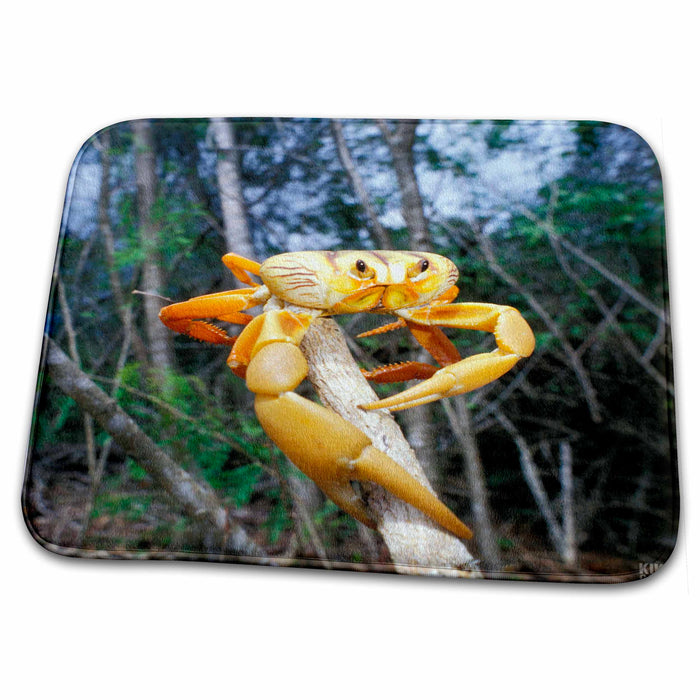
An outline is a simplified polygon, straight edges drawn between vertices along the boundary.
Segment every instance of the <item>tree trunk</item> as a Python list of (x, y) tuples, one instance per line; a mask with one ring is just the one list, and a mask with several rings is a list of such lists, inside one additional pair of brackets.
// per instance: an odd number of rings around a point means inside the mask
[(159, 296), (164, 286), (158, 231), (153, 218), (153, 209), (156, 201), (157, 187), (157, 177), (151, 125), (147, 119), (132, 122), (133, 141), (135, 154), (135, 172), (137, 188), (137, 207), (143, 246), (146, 252), (142, 275), (147, 332), (150, 360), (153, 367), (167, 369), (173, 366), (173, 356), (172, 333), (160, 322), (159, 317), (162, 302)]
[(490, 570), (499, 571), (502, 567), (502, 560), (489, 506), (488, 493), (482, 460), (481, 460), (475, 433), (472, 427), (471, 414), (465, 396), (461, 395), (446, 401), (444, 406), (452, 432), (460, 447), (462, 454), (468, 481), (474, 521), (478, 529), (481, 559)]
[[(301, 346), (309, 365), (309, 377), (323, 403), (364, 432), (376, 448), (387, 454), (424, 485), (432, 488), (415, 455), (392, 416), (387, 411), (362, 411), (357, 405), (376, 400), (376, 395), (361, 373), (348, 349), (341, 331), (333, 319), (319, 319), (311, 325)], [(379, 487), (369, 484), (367, 488), (368, 504), (398, 570), (402, 573), (454, 576), (478, 576), (476, 562), (462, 541), (443, 530), (421, 513)]]
[(422, 200), (415, 171), (415, 163), (413, 155), (413, 147), (415, 140), (415, 132), (418, 122), (411, 120), (405, 120), (397, 123), (392, 131), (385, 122), (379, 122), (391, 151), (392, 159), (398, 182), (402, 206), (402, 213), (409, 233), (412, 250), (429, 252), (432, 248), (427, 220), (424, 213)]
[[(109, 130), (104, 130), (99, 137), (99, 148), (101, 156), (101, 167), (100, 190), (98, 202), (98, 221), (100, 233), (104, 247), (105, 259), (110, 282), (110, 288), (117, 312), (122, 322), (124, 337), (123, 347), (127, 349), (132, 345), (138, 361), (145, 365), (149, 362), (146, 346), (133, 324), (133, 297), (127, 301), (123, 291), (115, 261), (115, 240), (109, 214), (111, 193), (109, 181), (110, 173), (110, 159), (109, 152), (111, 145), (111, 136)], [(124, 364), (120, 362), (118, 366)]]
[(242, 182), (234, 124), (226, 119), (215, 118), (210, 120), (210, 132), (217, 149), (217, 161), (216, 170), (224, 227), (223, 231), (228, 252), (233, 252), (254, 261), (255, 254), (247, 218), (246, 207), (243, 195)]

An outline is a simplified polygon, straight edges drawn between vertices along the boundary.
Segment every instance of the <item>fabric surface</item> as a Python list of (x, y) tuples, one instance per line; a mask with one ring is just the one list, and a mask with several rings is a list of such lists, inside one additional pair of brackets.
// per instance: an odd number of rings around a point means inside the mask
[(167, 558), (474, 578), (613, 583), (646, 578), (668, 559), (676, 541), (679, 503), (662, 181), (656, 157), (636, 132), (601, 122), (271, 119), (193, 119), (126, 121), (95, 134), (82, 148), (71, 168), (51, 291), (23, 494), (24, 520), (39, 544), (62, 555), (98, 558)]

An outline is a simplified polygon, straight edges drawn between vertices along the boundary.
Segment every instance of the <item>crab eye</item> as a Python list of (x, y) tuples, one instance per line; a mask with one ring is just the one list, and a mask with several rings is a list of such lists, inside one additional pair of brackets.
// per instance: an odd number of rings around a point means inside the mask
[(430, 266), (430, 263), (428, 259), (421, 259), (414, 264), (410, 266), (407, 272), (409, 278), (415, 278), (427, 271)]
[(371, 280), (375, 277), (376, 273), (374, 269), (367, 263), (362, 259), (357, 259), (355, 262), (355, 268), (356, 272), (351, 272), (351, 274), (355, 279), (362, 280)]

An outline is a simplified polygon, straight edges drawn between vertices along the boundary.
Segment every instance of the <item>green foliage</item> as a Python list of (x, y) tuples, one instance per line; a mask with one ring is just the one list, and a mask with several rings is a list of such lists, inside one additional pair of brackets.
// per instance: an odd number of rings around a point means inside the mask
[(277, 500), (270, 509), (264, 523), (264, 526), (267, 532), (270, 543), (275, 544), (279, 539), (282, 533), (287, 530), (293, 525), (288, 511), (280, 500)]
[(119, 198), (118, 209), (118, 229), (120, 233), (120, 239), (114, 253), (114, 259), (115, 265), (118, 270), (135, 266), (144, 262), (146, 256), (139, 230), (135, 196), (129, 193), (125, 193)]
[(218, 490), (224, 491), (237, 507), (244, 505), (249, 502), (262, 472), (262, 468), (258, 465), (252, 464), (245, 464), (233, 469), (226, 469), (224, 463), (217, 462), (209, 465), (203, 465), (203, 473), (208, 482)]
[(51, 445), (70, 440), (80, 440), (84, 437), (82, 433), (82, 423), (80, 411), (72, 399), (57, 391), (50, 390), (44, 394), (42, 403), (38, 406), (35, 415), (35, 432), (36, 448), (40, 450), (45, 449)]
[(188, 256), (193, 254), (192, 243), (206, 218), (206, 213), (201, 204), (192, 201), (184, 195), (178, 196), (158, 197), (151, 214), (159, 235), (158, 244), (160, 253), (167, 260), (181, 254), (185, 251)]

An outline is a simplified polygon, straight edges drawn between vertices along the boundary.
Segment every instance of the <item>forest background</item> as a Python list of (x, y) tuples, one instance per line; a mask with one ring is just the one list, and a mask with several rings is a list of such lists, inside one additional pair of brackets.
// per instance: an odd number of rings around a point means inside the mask
[[(510, 374), (474, 393), (401, 412), (397, 418), (434, 488), (477, 533), (473, 545), (483, 575), (635, 578), (665, 561), (673, 547), (677, 525), (674, 409), (665, 256), (664, 210), (659, 166), (647, 143), (627, 128), (596, 122), (478, 122), (363, 120), (139, 120), (104, 129), (81, 148), (70, 180), (47, 333), (51, 339), (37, 411), (24, 506), (31, 529), (50, 546), (137, 555), (251, 555), (280, 563), (386, 568), (392, 560), (382, 538), (359, 527), (295, 470), (264, 436), (252, 411), (252, 397), (223, 366), (225, 350), (173, 334), (158, 319), (164, 303), (228, 289), (234, 282), (219, 261), (226, 251), (261, 261), (275, 253), (312, 249), (402, 249), (439, 252), (455, 262), (460, 272), (461, 301), (486, 301), (519, 307), (536, 332), (536, 353)], [(58, 348), (99, 388), (137, 422), (148, 449), (98, 423), (98, 413), (53, 372)], [(414, 359), (419, 352), (405, 332), (348, 341), (365, 369)], [(494, 341), (465, 331), (448, 333), (463, 356), (489, 350)], [(338, 318), (350, 339), (378, 325), (367, 314)], [(183, 495), (182, 479), (191, 479), (199, 496)], [(156, 445), (172, 460), (157, 465)]]
[[(377, 70), (377, 54), (341, 53), (320, 67), (312, 56), (339, 43), (334, 32), (319, 32), (316, 20), (297, 24), (289, 41), (284, 21), (267, 32), (278, 53), (260, 54), (255, 33), (216, 45), (205, 31), (194, 31), (192, 15), (169, 18), (169, 29), (187, 31), (189, 48), (200, 47), (210, 66), (219, 57), (219, 70), (195, 71), (191, 52), (167, 53), (162, 18), (141, 8), (141, 22), (134, 25), (132, 16), (70, 3), (46, 11), (38, 24), (34, 7), (12, 8), (8, 18), (14, 29), (4, 47), (12, 105), (22, 106), (22, 120), (9, 111), (4, 117), (8, 166), (3, 172), (4, 191), (14, 193), (8, 229), (16, 234), (11, 254), (3, 257), (3, 297), (7, 318), (23, 318), (21, 339), (4, 345), (6, 391), (19, 399), (2, 405), (9, 446), (2, 513), (11, 570), (5, 602), (5, 640), (18, 650), (42, 640), (42, 674), (36, 676), (36, 656), (18, 652), (4, 681), (9, 684), (32, 675), (35, 688), (50, 687), (56, 697), (87, 697), (100, 684), (106, 697), (116, 697), (135, 684), (179, 694), (220, 688), (221, 674), (203, 673), (176, 678), (151, 671), (187, 654), (190, 671), (246, 660), (250, 672), (240, 686), (263, 674), (273, 689), (314, 655), (316, 680), (333, 683), (339, 648), (351, 650), (365, 638), (365, 630), (345, 628), (327, 644), (328, 612), (346, 604), (379, 622), (388, 644), (362, 667), (377, 688), (388, 678), (377, 673), (414, 659), (413, 689), (435, 688), (436, 679), (464, 682), (464, 630), (479, 629), (480, 645), (469, 645), (470, 688), (515, 687), (527, 698), (532, 687), (540, 698), (565, 684), (571, 697), (581, 697), (589, 688), (569, 682), (580, 675), (580, 661), (595, 647), (599, 655), (596, 678), (610, 689), (647, 697), (683, 687), (693, 667), (681, 632), (696, 619), (696, 520), (688, 506), (698, 486), (694, 471), (682, 468), (684, 508), (679, 546), (663, 572), (636, 586), (582, 591), (579, 587), (511, 584), (449, 585), (387, 578), (183, 565), (83, 565), (41, 553), (27, 533), (18, 510), (18, 495), (58, 220), (68, 167), (79, 145), (98, 127), (131, 116), (206, 114), (288, 114), (490, 116), (602, 116), (634, 127), (650, 141), (662, 161), (670, 232), (671, 284), (681, 427), (681, 464), (697, 462), (697, 448), (687, 434), (698, 373), (690, 358), (698, 337), (693, 311), (697, 247), (693, 238), (698, 149), (687, 128), (694, 95), (687, 89), (698, 52), (681, 6), (616, 8), (606, 3), (588, 3), (588, 12), (574, 16), (547, 3), (499, 9), (499, 35), (472, 30), (494, 22), (486, 8), (464, 8), (440, 31), (423, 16), (403, 23), (401, 32), (388, 32), (394, 18), (376, 8), (374, 23), (344, 20), (348, 38), (359, 35), (397, 52), (407, 36), (421, 37), (422, 52), (402, 53), (405, 71), (390, 71), (396, 90), (385, 90), (386, 70)], [(150, 659), (150, 663), (132, 665), (129, 673), (104, 676), (127, 647), (132, 659)], [(277, 681), (267, 673), (270, 629), (278, 633)], [(155, 65), (161, 52), (169, 54), (170, 70), (160, 74), (158, 91), (144, 65)], [(245, 51), (256, 56), (256, 69), (231, 75), (231, 65), (242, 65)], [(530, 643), (503, 647), (504, 636), (515, 627)], [(66, 76), (75, 76), (76, 66), (89, 90), (66, 90)], [(429, 619), (407, 616), (407, 608), (432, 610)], [(83, 672), (67, 680), (63, 671), (79, 661)], [(148, 637), (134, 636), (135, 619), (150, 629)], [(236, 21), (259, 27), (255, 17), (246, 13)], [(125, 54), (122, 37), (132, 35), (131, 52)], [(464, 89), (466, 64), (481, 67), (468, 72), (468, 89)], [(90, 51), (107, 61), (84, 61)], [(187, 615), (173, 614), (187, 600)], [(469, 43), (456, 39), (469, 27)], [(238, 635), (229, 634), (234, 614)], [(224, 33), (234, 22), (214, 28)], [(549, 660), (543, 675), (542, 654)], [(446, 644), (422, 643), (440, 638)], [(191, 614), (194, 595), (198, 614)]]

